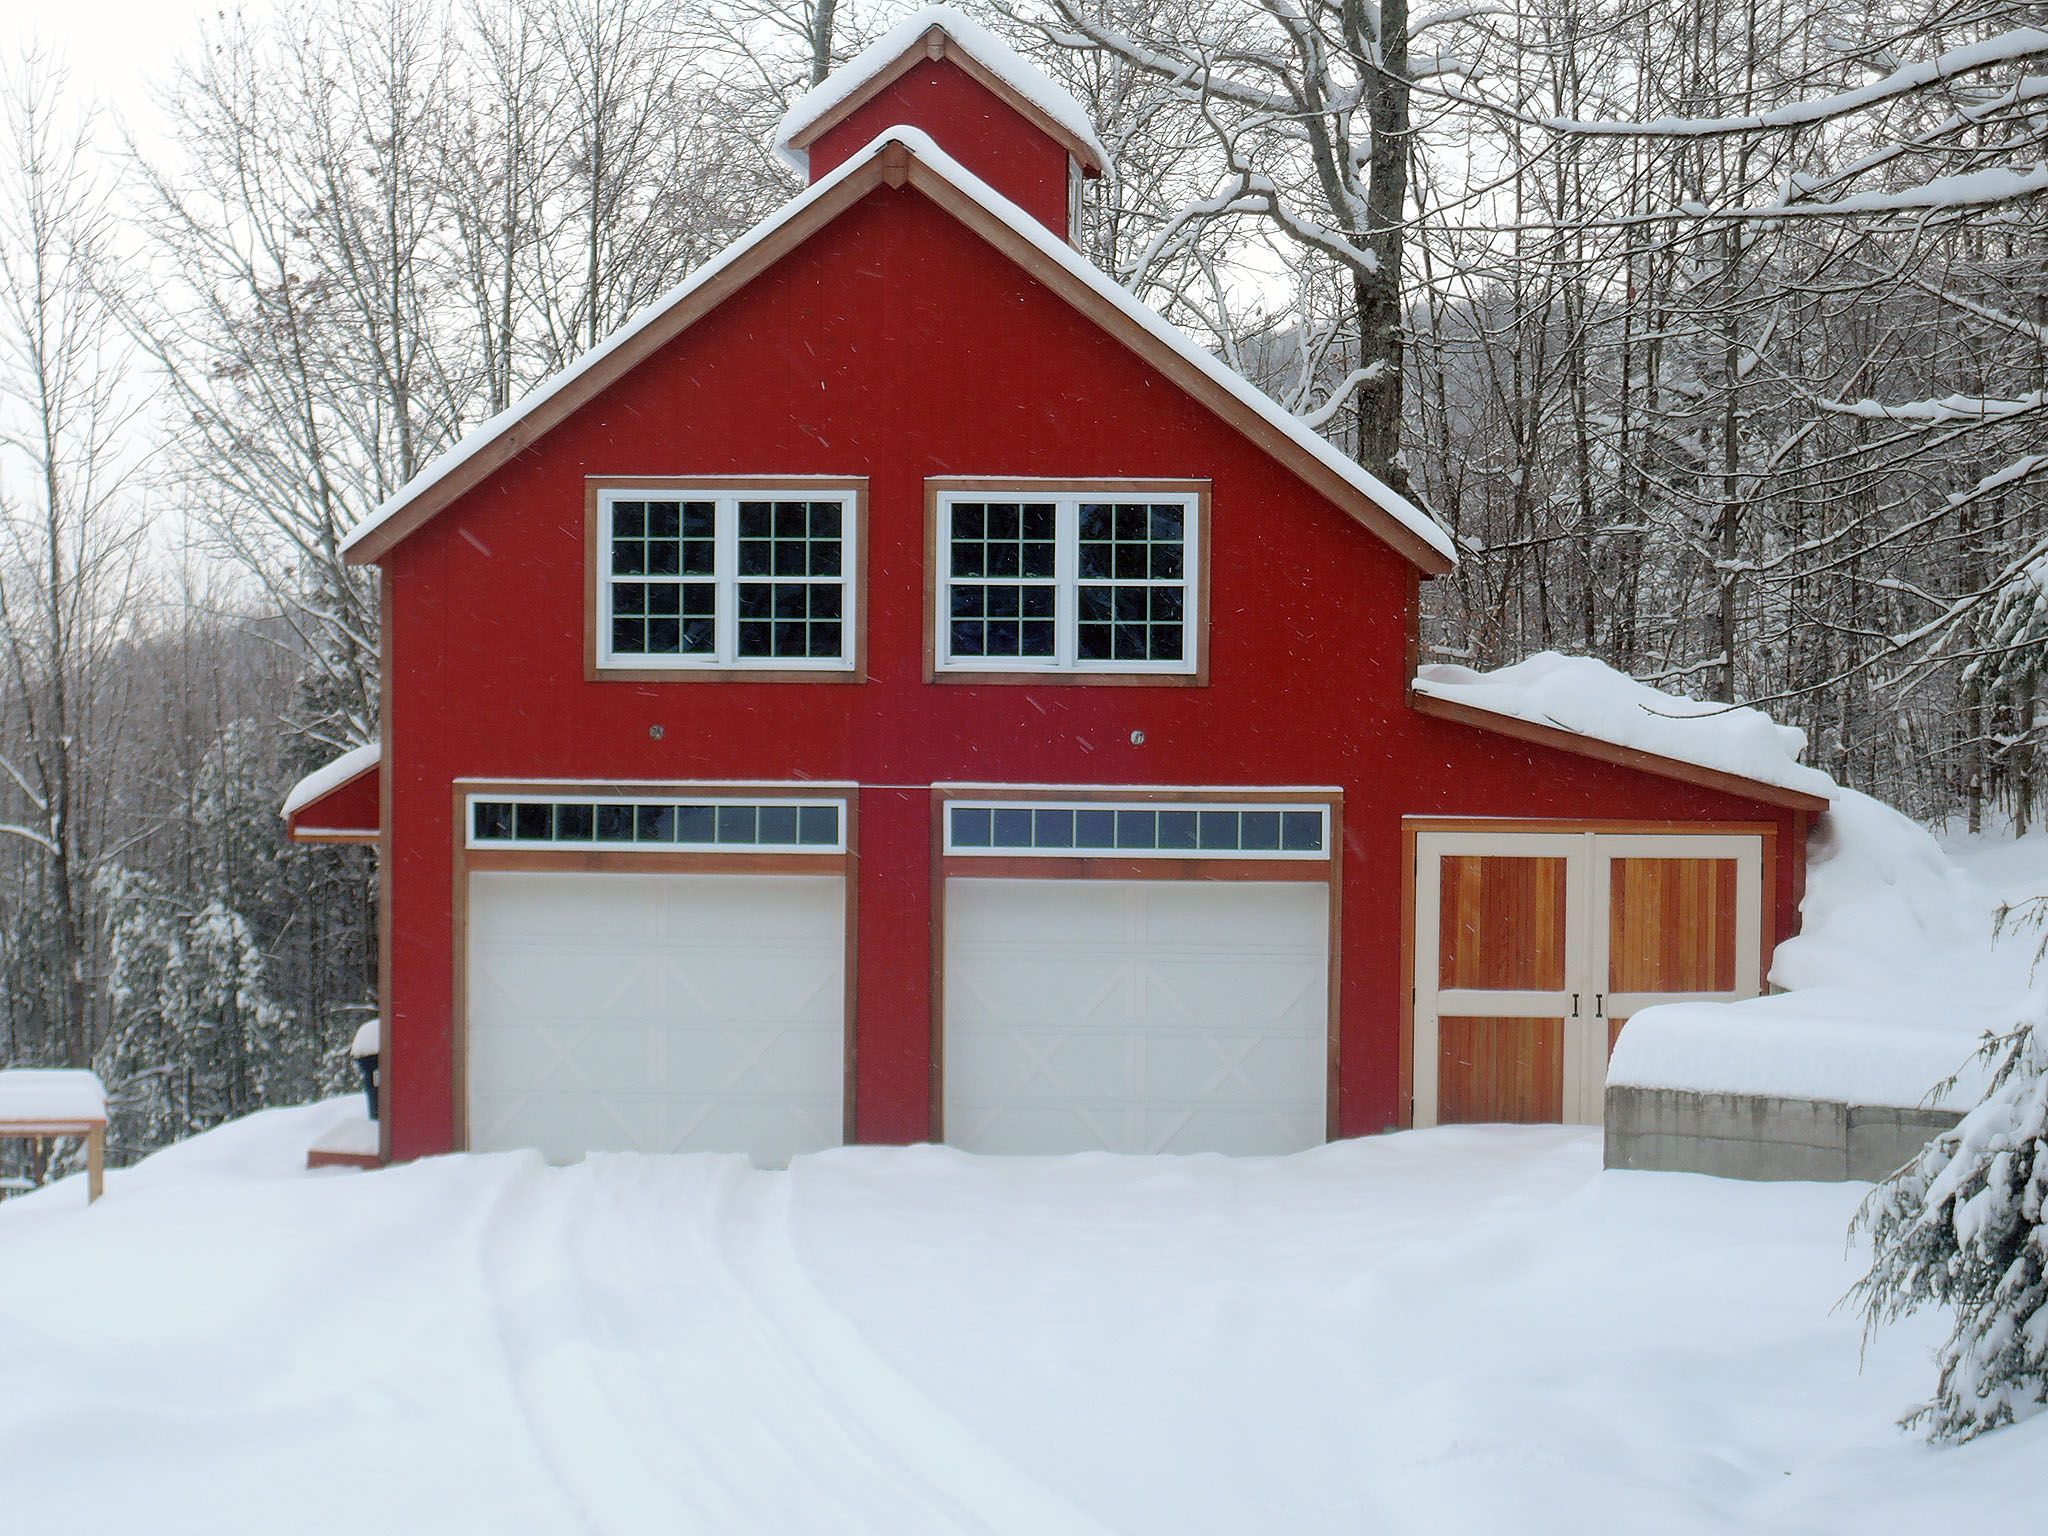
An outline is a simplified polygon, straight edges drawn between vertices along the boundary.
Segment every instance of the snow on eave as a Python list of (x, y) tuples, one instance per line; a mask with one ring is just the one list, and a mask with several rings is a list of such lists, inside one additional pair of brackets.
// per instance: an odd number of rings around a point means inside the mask
[(1293, 445), (1374, 504), (1452, 566), (1458, 561), (1453, 542), (1436, 521), (1338, 450), (1283, 407), (1104, 274), (1040, 222), (952, 159), (922, 130), (900, 124), (883, 131), (864, 148), (754, 228), (599, 344), (500, 414), (483, 423), (431, 463), (348, 533), (340, 548), (346, 554), (431, 489), (695, 293), (722, 274), (895, 143), (1058, 266), (1245, 405)]
[(930, 5), (909, 16), (793, 103), (778, 127), (773, 149), (779, 160), (799, 174), (808, 174), (808, 151), (791, 143), (916, 47), (925, 34), (936, 27), (986, 71), (1093, 152), (1098, 170), (1108, 168), (1109, 156), (1080, 101), (1009, 44), (976, 21), (947, 5)]
[(348, 752), (302, 778), (290, 791), (284, 801), (281, 814), (287, 820), (297, 812), (354, 779), (378, 767), (381, 761), (381, 744), (372, 742)]
[(1697, 701), (1653, 689), (1592, 658), (1546, 652), (1487, 674), (1456, 666), (1421, 667), (1411, 686), (1422, 696), (1827, 801), (1833, 801), (1840, 788), (1826, 772), (1797, 761), (1806, 739), (1797, 728), (1780, 725), (1758, 710)]

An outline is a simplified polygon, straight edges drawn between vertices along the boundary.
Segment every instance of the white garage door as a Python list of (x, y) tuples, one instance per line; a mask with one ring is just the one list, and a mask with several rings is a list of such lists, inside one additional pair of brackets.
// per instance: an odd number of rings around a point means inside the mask
[(844, 966), (844, 891), (841, 877), (477, 872), (469, 876), (468, 1061), (469, 1147), (478, 1151), (533, 1147), (559, 1162), (597, 1150), (745, 1152), (766, 1166), (842, 1141)]
[(1269, 1155), (1299, 1150), (1324, 1140), (1327, 1072), (1328, 896), (1322, 882), (1129, 882), (953, 878), (945, 886), (945, 1129), (948, 1142), (974, 1151), (1054, 1154), (1091, 1149), (1136, 1153), (1212, 1151)]

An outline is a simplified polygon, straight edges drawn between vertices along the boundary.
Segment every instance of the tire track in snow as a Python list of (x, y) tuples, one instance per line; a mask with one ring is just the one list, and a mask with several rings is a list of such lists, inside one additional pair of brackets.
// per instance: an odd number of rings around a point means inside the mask
[(518, 1403), (549, 1470), (596, 1536), (821, 1532), (899, 1536), (986, 1533), (990, 1536), (1102, 1536), (1101, 1528), (1004, 1461), (897, 1373), (802, 1274), (788, 1228), (789, 1174), (754, 1171), (743, 1158), (602, 1156), (568, 1169), (538, 1170), (501, 1204), (486, 1233), (486, 1269)]

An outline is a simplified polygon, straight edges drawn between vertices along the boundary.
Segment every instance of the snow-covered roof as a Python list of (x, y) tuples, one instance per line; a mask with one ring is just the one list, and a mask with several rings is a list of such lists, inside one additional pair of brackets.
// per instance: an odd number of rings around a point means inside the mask
[(795, 102), (779, 124), (774, 147), (778, 158), (800, 174), (808, 172), (808, 151), (791, 144), (913, 49), (929, 30), (939, 27), (968, 56), (1017, 95), (1091, 150), (1102, 168), (1110, 159), (1080, 101), (993, 32), (949, 5), (931, 5), (913, 13)]
[(96, 1121), (106, 1120), (106, 1092), (98, 1075), (86, 1070), (15, 1068), (0, 1071), (0, 1120), (27, 1124)]
[(639, 313), (603, 341), (436, 458), (351, 530), (341, 545), (344, 554), (356, 548), (415, 502), (622, 350), (671, 311), (713, 283), (895, 143), (1002, 224), (1042, 258), (1060, 268), (1251, 410), (1293, 446), (1375, 505), (1451, 565), (1457, 560), (1451, 539), (1431, 517), (1325, 441), (1319, 434), (1088, 262), (1048, 228), (952, 159), (922, 130), (900, 125), (890, 128)]
[(353, 779), (377, 767), (381, 760), (381, 745), (375, 741), (347, 752), (301, 779), (288, 794), (283, 804), (281, 815), (288, 819), (301, 809)]
[(1827, 773), (1798, 762), (1807, 740), (1799, 729), (1778, 724), (1757, 709), (1692, 700), (1653, 689), (1592, 658), (1545, 652), (1509, 667), (1483, 673), (1459, 666), (1424, 666), (1418, 672), (1413, 688), (1422, 695), (1826, 799), (1834, 799), (1838, 787)]

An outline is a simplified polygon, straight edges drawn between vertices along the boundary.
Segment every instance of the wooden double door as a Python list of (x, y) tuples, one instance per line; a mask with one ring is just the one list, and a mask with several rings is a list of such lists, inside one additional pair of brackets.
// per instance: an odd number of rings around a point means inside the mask
[(1601, 1122), (1607, 1059), (1628, 1016), (1652, 1003), (1754, 997), (1760, 983), (1765, 839), (1759, 834), (1485, 830), (1416, 833), (1413, 1124), (1492, 1122)]

